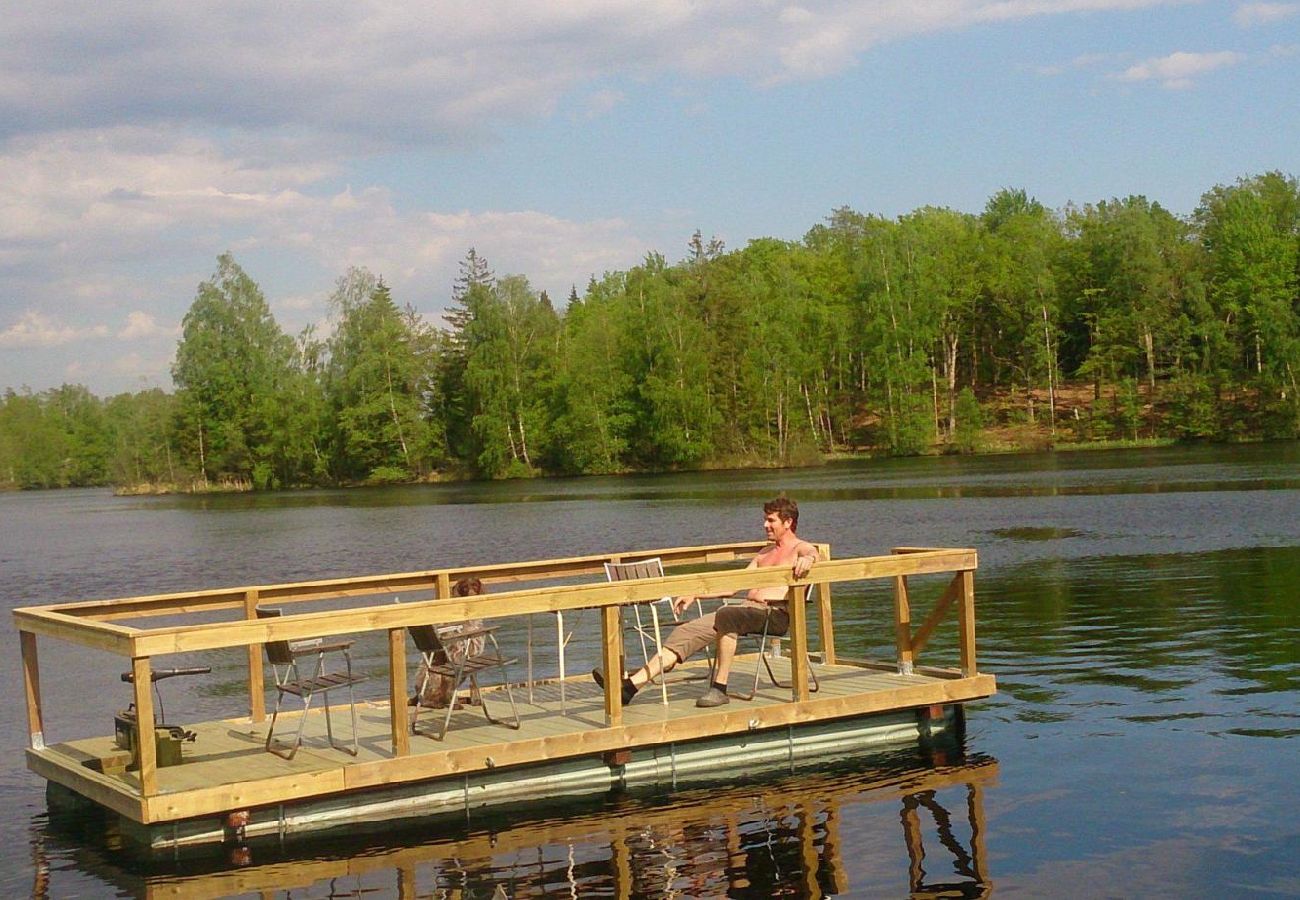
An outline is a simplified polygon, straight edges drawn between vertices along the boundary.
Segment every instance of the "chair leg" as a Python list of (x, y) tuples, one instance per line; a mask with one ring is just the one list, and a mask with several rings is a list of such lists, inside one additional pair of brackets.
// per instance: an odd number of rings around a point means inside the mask
[(313, 692), (306, 692), (301, 696), (303, 707), (294, 741), (288, 753), (286, 754), (275, 749), (272, 743), (275, 719), (280, 707), (280, 696), (277, 697), (276, 711), (273, 715), (271, 727), (269, 731), (265, 749), (287, 760), (292, 760), (300, 746), (310, 705), (313, 696)]
[(359, 754), (359, 747), (357, 727), (357, 715), (355, 697), (354, 684), (349, 680), (348, 687), (352, 729), (352, 745), (351, 755), (356, 756)]
[(297, 744), (294, 745), (287, 755), (280, 751), (276, 750), (273, 746), (275, 727), (282, 702), (283, 696), (283, 692), (277, 691), (277, 697), (271, 720), (268, 729), (267, 737), (265, 742), (264, 749), (290, 761), (296, 752)]
[(562, 715), (567, 715), (565, 679), (566, 675), (565, 662), (565, 643), (563, 623), (563, 615), (561, 611), (556, 611), (557, 630), (558, 661), (561, 708)]
[(415, 695), (416, 701), (411, 715), (410, 730), (413, 735), (418, 733), (418, 718), (422, 705), (422, 700), (431, 676), (430, 667), (432, 663), (428, 656), (422, 655), (422, 659), (425, 663), (421, 680)]
[(534, 677), (533, 654), (533, 615), (529, 614), (527, 618), (527, 669), (528, 699), (530, 704), (535, 703), (534, 696)]
[[(503, 724), (513, 729), (519, 729), (521, 725), (509, 678), (509, 674), (504, 663), (499, 663), (497, 667), (501, 674), (501, 681), (506, 690), (514, 720), (513, 724), (495, 719), (489, 714), (486, 696), (478, 686), (476, 675), (471, 675), (471, 680), (475, 691), (479, 693), (480, 701), (485, 715), (489, 721), (495, 724)], [(494, 635), (489, 633), (487, 638), (491, 641), (497, 659), (501, 659), (500, 647)]]
[[(660, 622), (657, 610), (651, 602), (650, 609), (654, 630), (654, 635), (657, 656), (662, 653), (662, 639)], [(666, 673), (661, 672), (659, 678), (663, 705), (667, 706), (668, 704)]]
[[(748, 694), (736, 694), (732, 695), (739, 699), (748, 701), (753, 699), (757, 693), (761, 671), (760, 663), (757, 659), (755, 663), (753, 683)], [(763, 653), (767, 640), (767, 632), (770, 621), (770, 613), (765, 618), (764, 626), (759, 639), (759, 655), (763, 660), (766, 665), (766, 660)]]
[(478, 684), (476, 674), (471, 674), (469, 678), (474, 690), (479, 692), (481, 708), (489, 723), (502, 725), (517, 730), (522, 726), (520, 721), (510, 685), (506, 673), (502, 671), (502, 683), (506, 691), (511, 707), (513, 723), (493, 717), (489, 711), (486, 696)]
[[(775, 675), (770, 664), (768, 656), (762, 652), (762, 658), (770, 679), (773, 685), (785, 689), (793, 688), (793, 682), (787, 683), (781, 682)], [(808, 654), (805, 652), (804, 656), (805, 662), (811, 681), (810, 688), (810, 693), (816, 693), (820, 687), (819, 681)]]
[(456, 706), (456, 701), (459, 687), (464, 678), (464, 662), (462, 658), (455, 666), (452, 677), (453, 688), (450, 694), (441, 732), (433, 736), (435, 740), (443, 740), (449, 728), (450, 720)]

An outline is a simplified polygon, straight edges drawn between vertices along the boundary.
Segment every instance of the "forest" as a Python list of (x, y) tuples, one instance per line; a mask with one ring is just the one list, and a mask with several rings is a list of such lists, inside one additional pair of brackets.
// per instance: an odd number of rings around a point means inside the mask
[(639, 266), (593, 278), (559, 305), (521, 275), (497, 275), (473, 248), (464, 257), (449, 300), (425, 298), (446, 313), (432, 322), (365, 268), (346, 271), (330, 296), (330, 333), (284, 334), (256, 281), (227, 253), (197, 291), (183, 324), (171, 372), (174, 387), (100, 398), (78, 384), (39, 392), (9, 387), (0, 398), (0, 488), (114, 485), (133, 490), (267, 489), (479, 478), (813, 464), (835, 454), (866, 451), (902, 455), (1157, 439), (1227, 441), (1294, 438), (1300, 435), (1300, 191), (1296, 177), (1271, 171), (1207, 190), (1195, 212), (1182, 217), (1139, 195), (1050, 210), (1018, 188), (996, 192), (979, 215), (926, 206), (892, 219), (839, 208), (795, 242), (761, 237), (734, 251), (696, 232), (678, 263), (651, 252)]

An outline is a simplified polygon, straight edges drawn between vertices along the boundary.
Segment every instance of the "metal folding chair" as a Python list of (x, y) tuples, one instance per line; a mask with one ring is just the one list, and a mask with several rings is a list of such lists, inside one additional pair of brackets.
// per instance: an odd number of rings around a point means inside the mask
[[(277, 694), (275, 706), (266, 739), (265, 749), (285, 759), (292, 759), (300, 747), (308, 711), (315, 696), (319, 694), (324, 700), (327, 737), (330, 746), (355, 756), (358, 752), (356, 706), (354, 686), (364, 681), (366, 676), (353, 674), (350, 653), (353, 641), (327, 642), (321, 639), (304, 641), (269, 641), (264, 645), (267, 658), (272, 666)], [(298, 698), (303, 704), (296, 736), (287, 754), (273, 747), (276, 721), (286, 694)], [(352, 726), (352, 747), (340, 746), (333, 739), (328, 691), (345, 687), (348, 691)], [(344, 672), (326, 672), (326, 653), (342, 653), (345, 664)], [(258, 619), (281, 617), (281, 609), (258, 606), (255, 611)], [(298, 660), (315, 655), (316, 661), (311, 675), (304, 677)]]
[[(659, 607), (663, 606), (674, 623), (680, 621), (670, 596), (631, 605), (635, 621), (626, 627), (636, 634), (641, 646), (643, 662), (648, 663), (651, 656), (650, 645), (656, 654), (662, 650), (661, 620)], [(653, 557), (644, 560), (603, 564), (607, 578), (611, 582), (663, 577), (664, 573), (661, 558)], [(667, 704), (666, 678), (661, 674), (656, 682), (660, 685), (663, 704)], [(697, 616), (702, 614), (702, 606), (698, 599), (695, 603)], [(649, 614), (649, 624), (643, 617), (643, 610)]]
[[(764, 620), (764, 626), (761, 633), (754, 632), (738, 635), (738, 655), (740, 643), (749, 640), (757, 641), (756, 652), (773, 685), (780, 688), (790, 689), (794, 684), (781, 682), (775, 675), (771, 666), (769, 652), (769, 637), (780, 637), (768, 634), (771, 621), (770, 609)], [(737, 699), (752, 700), (757, 692), (762, 669), (756, 660), (752, 685), (748, 694), (732, 693)], [(805, 660), (807, 664), (810, 680), (809, 692), (817, 692), (820, 686), (817, 675), (805, 650)]]
[[(464, 678), (468, 677), (486, 718), (493, 724), (501, 724), (514, 729), (520, 728), (520, 722), (506, 666), (517, 660), (503, 658), (492, 627), (441, 635), (433, 625), (408, 626), (409, 632), (424, 661), (424, 674), (415, 696), (417, 700), (411, 720), (411, 733), (418, 734), (417, 726), (421, 705), (418, 701), (423, 697), (430, 677), (436, 675), (449, 678), (453, 684), (441, 730), (429, 736), (441, 741), (447, 732), (456, 702), (456, 691)], [(478, 673), (491, 668), (499, 669), (512, 711), (513, 723), (493, 718), (489, 711), (486, 696), (479, 686), (477, 678)], [(473, 639), (484, 636), (483, 650), (472, 652)], [(487, 652), (487, 642), (491, 642), (492, 650)]]

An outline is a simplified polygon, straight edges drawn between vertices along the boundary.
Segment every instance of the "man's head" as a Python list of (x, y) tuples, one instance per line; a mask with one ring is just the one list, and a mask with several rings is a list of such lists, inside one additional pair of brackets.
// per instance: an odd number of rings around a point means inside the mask
[(796, 502), (782, 495), (772, 500), (765, 502), (763, 508), (765, 517), (775, 514), (785, 525), (791, 531), (796, 531), (799, 513)]

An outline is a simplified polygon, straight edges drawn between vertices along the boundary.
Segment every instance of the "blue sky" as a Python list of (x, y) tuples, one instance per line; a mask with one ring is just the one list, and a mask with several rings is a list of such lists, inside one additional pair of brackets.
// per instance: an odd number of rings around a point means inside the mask
[(348, 266), (365, 266), (391, 283), (396, 298), (437, 319), (466, 250), (474, 245), (498, 274), (521, 273), (559, 301), (594, 275), (635, 266), (650, 250), (678, 260), (695, 229), (737, 248), (764, 235), (796, 240), (839, 205), (892, 217), (926, 204), (977, 212), (1000, 187), (1021, 187), (1052, 208), (1141, 193), (1185, 215), (1212, 186), (1273, 169), (1300, 175), (1300, 2), (1212, 2), (1192, 0), (864, 0), (858, 2), (461, 0), (416, 5), (369, 1), (90, 4), (53, 1), (8, 6), (0, 49), (0, 389), (82, 383), (100, 395), (170, 384), (169, 370), (182, 318), (220, 253), (229, 250), (263, 289), (278, 321), (292, 335), (309, 324), (328, 334), (328, 294)]

